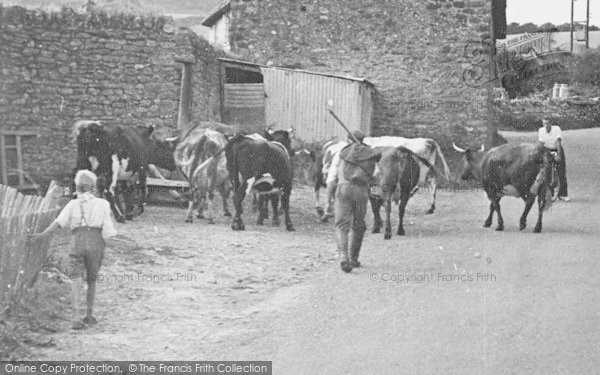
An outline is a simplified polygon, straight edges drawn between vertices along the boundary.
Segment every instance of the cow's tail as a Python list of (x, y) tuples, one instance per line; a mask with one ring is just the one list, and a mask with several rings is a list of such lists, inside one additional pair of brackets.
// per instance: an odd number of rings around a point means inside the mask
[(396, 149), (402, 152), (409, 154), (418, 161), (422, 163), (432, 171), (436, 176), (444, 178), (444, 175), (440, 173), (441, 172), (426, 159), (416, 154), (411, 150), (403, 146), (398, 146)]
[(447, 183), (448, 182), (450, 181), (450, 173), (451, 175), (450, 169), (446, 161), (439, 145), (436, 141), (432, 140), (433, 145), (434, 144), (436, 155), (437, 153), (436, 160), (438, 157), (441, 161), (444, 172), (444, 177)]
[(238, 167), (237, 162), (237, 155), (236, 148), (232, 149), (233, 145), (243, 138), (243, 135), (237, 134), (230, 138), (225, 146), (222, 150), (222, 152), (225, 152), (227, 163), (227, 167), (229, 175), (229, 178), (232, 184), (233, 189), (235, 190), (239, 187), (241, 183), (239, 179)]
[(545, 189), (545, 193), (544, 202), (542, 208), (543, 211), (549, 211), (553, 204), (552, 193), (551, 189), (546, 184)]

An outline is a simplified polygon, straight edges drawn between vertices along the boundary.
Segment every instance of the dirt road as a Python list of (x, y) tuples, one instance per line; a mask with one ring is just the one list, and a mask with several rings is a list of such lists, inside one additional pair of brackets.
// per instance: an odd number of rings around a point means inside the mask
[[(292, 202), (296, 233), (289, 233), (280, 228), (254, 226), (254, 215), (246, 214), (247, 232), (232, 232), (225, 217), (212, 226), (200, 221), (184, 224), (182, 209), (151, 206), (140, 220), (119, 227), (121, 235), (112, 243), (104, 265), (97, 300), (98, 325), (83, 331), (71, 331), (65, 319), (64, 330), (52, 336), (55, 346), (37, 349), (35, 359), (162, 360), (271, 360), (276, 374), (557, 373), (595, 373), (600, 366), (600, 264), (599, 203), (600, 129), (564, 132), (572, 203), (559, 202), (545, 215), (542, 235), (532, 233), (538, 211), (532, 209), (526, 231), (518, 232), (518, 220), (524, 203), (512, 197), (501, 201), (506, 228), (503, 233), (481, 227), (489, 206), (482, 191), (440, 192), (435, 215), (424, 215), (426, 200), (421, 192), (410, 202), (406, 220), (407, 236), (384, 240), (382, 235), (367, 235), (361, 256), (363, 267), (347, 275), (341, 272), (335, 255), (331, 224), (316, 224), (309, 188), (295, 190)], [(533, 134), (507, 134), (508, 139), (533, 138)]]

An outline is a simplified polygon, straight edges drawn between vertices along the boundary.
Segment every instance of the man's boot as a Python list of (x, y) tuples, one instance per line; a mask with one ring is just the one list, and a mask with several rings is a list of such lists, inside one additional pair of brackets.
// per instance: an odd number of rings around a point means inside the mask
[(353, 230), (350, 240), (349, 249), (350, 247), (350, 252), (351, 264), (354, 269), (360, 267), (360, 263), (358, 259), (364, 235), (364, 231), (358, 232)]
[(349, 258), (348, 249), (348, 233), (342, 230), (338, 229), (336, 231), (336, 238), (338, 250), (341, 256), (342, 260), (340, 264), (341, 268), (344, 272), (349, 272), (353, 269)]

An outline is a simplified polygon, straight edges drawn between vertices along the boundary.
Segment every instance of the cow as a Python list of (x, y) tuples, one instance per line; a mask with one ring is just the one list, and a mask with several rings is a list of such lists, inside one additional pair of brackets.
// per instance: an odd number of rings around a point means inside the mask
[(397, 231), (397, 235), (405, 235), (405, 231), (403, 227), (403, 219), (406, 205), (411, 196), (415, 193), (423, 174), (423, 169), (427, 169), (429, 173), (433, 172), (434, 177), (438, 175), (437, 169), (430, 164), (429, 161), (421, 157), (411, 150), (403, 146), (396, 147), (375, 147), (376, 150), (381, 151), (382, 157), (378, 164), (378, 169), (376, 172), (377, 186), (372, 186), (370, 200), (372, 209), (374, 216), (374, 222), (373, 233), (379, 233), (382, 223), (380, 215), (380, 207), (385, 202), (386, 216), (384, 239), (391, 239), (391, 227), (390, 216), (392, 199), (395, 203), (399, 203), (399, 222)]
[[(154, 127), (126, 127), (118, 126), (107, 130), (101, 122), (93, 120), (79, 120), (74, 125), (74, 133), (77, 144), (77, 158), (75, 171), (82, 169), (92, 170), (98, 177), (98, 190), (109, 202), (116, 220), (121, 223), (133, 218), (133, 205), (131, 201), (131, 191), (128, 187), (132, 181), (137, 184), (142, 192), (139, 196), (139, 203), (140, 211), (143, 212), (146, 189), (145, 185), (146, 177), (145, 172), (148, 162), (148, 155), (151, 150), (149, 139)], [(116, 196), (121, 191), (125, 192), (125, 210), (123, 210)]]
[[(198, 218), (203, 218), (203, 204), (207, 203), (207, 221), (210, 225), (214, 223), (213, 201), (215, 188), (220, 192), (223, 203), (224, 216), (231, 216), (227, 204), (227, 199), (231, 191), (231, 187), (226, 164), (226, 159), (222, 152), (227, 144), (227, 138), (219, 131), (197, 125), (185, 134), (176, 146), (173, 156), (177, 167), (187, 179), (192, 190), (188, 205), (185, 222), (193, 222), (193, 213), (194, 203), (198, 202)], [(201, 166), (206, 161), (207, 165)]]
[[(293, 174), (290, 157), (286, 148), (278, 142), (268, 142), (239, 134), (230, 139), (225, 150), (228, 171), (233, 185), (235, 214), (232, 224), (232, 230), (244, 230), (245, 226), (241, 217), (242, 211), (242, 205), (248, 185), (248, 180), (254, 177), (257, 183), (264, 179), (264, 174), (270, 174), (271, 181), (261, 185), (270, 186), (272, 189), (265, 193), (270, 194), (281, 191), (281, 200), (285, 218), (286, 230), (295, 231), (289, 215), (289, 200), (291, 195)], [(273, 225), (279, 225), (278, 212), (275, 201), (273, 199)], [(259, 213), (259, 221), (261, 217)]]
[(504, 196), (513, 196), (522, 198), (525, 202), (525, 207), (520, 219), (519, 230), (525, 229), (527, 216), (537, 196), (538, 202), (538, 219), (534, 229), (535, 233), (541, 233), (543, 212), (548, 210), (552, 206), (551, 191), (549, 187), (551, 175), (551, 156), (542, 146), (528, 143), (509, 143), (492, 148), (486, 152), (483, 146), (479, 151), (459, 147), (453, 143), (454, 150), (463, 153), (460, 177), (464, 180), (473, 179), (481, 181), (484, 190), (490, 202), (489, 214), (483, 226), (490, 227), (493, 219), (493, 213), (497, 212), (497, 225), (496, 230), (500, 231), (504, 230), (504, 223), (500, 209), (500, 199)]

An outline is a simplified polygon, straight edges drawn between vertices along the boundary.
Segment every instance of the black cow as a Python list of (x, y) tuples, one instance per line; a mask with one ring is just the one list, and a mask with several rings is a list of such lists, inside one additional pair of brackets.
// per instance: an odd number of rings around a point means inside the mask
[(484, 189), (491, 203), (489, 214), (484, 223), (484, 227), (490, 227), (492, 223), (493, 213), (497, 212), (498, 223), (496, 230), (504, 230), (504, 224), (500, 209), (499, 201), (503, 196), (508, 195), (522, 198), (525, 202), (525, 207), (520, 219), (519, 230), (525, 229), (527, 216), (537, 196), (539, 209), (538, 220), (534, 229), (536, 233), (541, 232), (543, 211), (548, 210), (552, 206), (551, 191), (548, 187), (551, 176), (551, 156), (542, 146), (528, 143), (510, 143), (495, 147), (484, 153), (483, 147), (479, 152), (461, 148), (453, 144), (455, 150), (464, 154), (461, 171), (461, 179), (466, 180), (471, 178), (481, 181)]
[[(232, 182), (234, 193), (234, 205), (236, 213), (232, 223), (232, 230), (244, 230), (245, 226), (241, 217), (242, 211), (242, 205), (249, 179), (254, 178), (258, 181), (267, 173), (273, 178), (272, 187), (282, 193), (281, 200), (285, 217), (286, 228), (289, 232), (294, 230), (289, 214), (289, 201), (291, 193), (293, 175), (291, 161), (287, 149), (277, 142), (267, 142), (241, 135), (237, 135), (230, 139), (226, 147), (227, 168)], [(273, 224), (278, 226), (278, 210), (273, 199)]]

